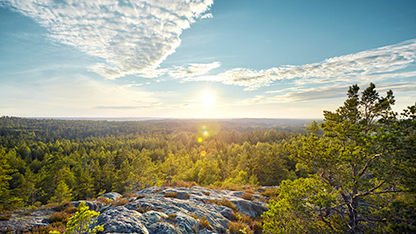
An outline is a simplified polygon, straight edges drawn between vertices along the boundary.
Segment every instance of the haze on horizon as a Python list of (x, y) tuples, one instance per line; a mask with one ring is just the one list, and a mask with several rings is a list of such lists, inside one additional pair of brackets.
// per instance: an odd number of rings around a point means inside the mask
[(380, 95), (384, 96), (387, 90), (392, 89), (396, 99), (396, 112), (416, 102), (416, 2), (411, 0), (397, 1), (295, 1), (177, 0), (168, 1), (150, 0), (137, 1), (121, 0), (117, 1), (27, 0), (2, 0), (0, 4), (0, 116), (41, 117), (76, 117), (111, 118), (124, 117), (193, 118), (321, 118), (323, 110), (334, 110), (344, 102), (349, 85), (357, 84), (364, 90), (370, 82), (375, 83)]

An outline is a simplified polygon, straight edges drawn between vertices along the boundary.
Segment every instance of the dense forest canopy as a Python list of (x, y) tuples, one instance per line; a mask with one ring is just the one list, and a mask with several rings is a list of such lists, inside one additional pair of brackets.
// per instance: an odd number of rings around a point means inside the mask
[(4, 116), (0, 118), (0, 154), (4, 163), (2, 169), (2, 192), (1, 197), (3, 210), (40, 203), (57, 202), (70, 199), (86, 199), (104, 192), (115, 191), (122, 193), (132, 189), (138, 189), (154, 184), (158, 185), (167, 181), (193, 181), (202, 185), (232, 183), (230, 184), (278, 185), (283, 179), (297, 178), (295, 165), (281, 149), (283, 141), (306, 132), (303, 125), (311, 120), (294, 120), (292, 125), (286, 120), (167, 120), (145, 121), (110, 121), (33, 119)]
[(83, 120), (30, 119), (4, 116), (0, 118), (0, 210), (4, 211), (36, 205), (91, 198), (110, 191), (122, 193), (168, 182), (183, 181), (195, 182), (202, 185), (230, 186), (234, 185), (279, 186), (277, 198), (270, 200), (269, 210), (263, 214), (264, 232), (269, 233), (406, 233), (415, 232), (416, 188), (416, 105), (410, 106), (400, 114), (391, 110), (395, 102), (392, 90), (383, 97), (378, 94), (373, 83), (361, 92), (357, 85), (351, 86), (347, 93), (347, 100), (336, 111), (324, 111), (324, 120), (319, 123), (314, 121), (305, 128), (305, 120), (279, 121), (270, 119), (218, 120), (99, 121)]

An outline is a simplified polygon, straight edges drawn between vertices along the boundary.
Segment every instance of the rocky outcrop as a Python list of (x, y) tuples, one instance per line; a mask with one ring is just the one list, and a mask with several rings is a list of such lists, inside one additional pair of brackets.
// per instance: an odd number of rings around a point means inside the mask
[[(90, 209), (102, 212), (97, 219), (96, 225), (103, 225), (104, 229), (101, 233), (142, 233), (146, 234), (161, 233), (178, 233), (182, 234), (199, 233), (227, 233), (228, 223), (234, 220), (235, 216), (235, 210), (251, 217), (258, 217), (267, 209), (265, 204), (258, 193), (254, 193), (251, 200), (246, 200), (242, 198), (243, 192), (238, 191), (216, 190), (195, 186), (190, 188), (178, 187), (151, 187), (134, 193), (130, 193), (130, 197), (123, 197), (119, 194), (114, 192), (105, 194), (101, 196), (109, 199), (104, 199), (107, 204), (103, 204), (97, 201), (83, 201), (71, 202), (76, 207), (82, 202), (86, 202)], [(33, 217), (34, 211), (28, 219), (19, 216), (13, 215), (7, 226), (9, 231), (14, 225), (24, 229), (24, 225), (33, 227), (37, 225), (48, 225), (46, 214), (53, 213), (52, 209), (46, 212), (42, 212), (37, 218)], [(0, 233), (2, 230), (2, 224), (6, 221), (0, 221)], [(26, 222), (23, 224), (22, 220), (33, 220)], [(123, 199), (126, 202), (119, 202)]]

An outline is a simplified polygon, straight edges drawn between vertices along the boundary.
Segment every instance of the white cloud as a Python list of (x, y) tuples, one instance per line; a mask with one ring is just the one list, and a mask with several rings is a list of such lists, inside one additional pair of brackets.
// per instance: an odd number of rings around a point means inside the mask
[(180, 66), (176, 66), (172, 69), (169, 71), (169, 75), (174, 78), (186, 78), (198, 76), (203, 75), (207, 73), (211, 70), (220, 67), (221, 64), (218, 62), (212, 62), (214, 63), (202, 64), (190, 64), (187, 68)]
[(154, 70), (181, 44), (180, 36), (183, 30), (189, 27), (197, 19), (210, 17), (206, 14), (214, 0), (144, 0), (138, 1), (122, 0), (118, 1), (102, 0), (82, 0), (78, 1), (66, 0), (59, 1), (49, 0), (5, 0), (0, 6), (4, 6), (30, 17), (49, 30), (51, 38), (61, 43), (75, 47), (91, 55), (104, 59), (106, 63), (99, 64), (89, 67), (92, 71), (96, 72), (107, 78), (112, 79), (130, 74), (144, 73), (144, 76), (151, 77), (159, 76)]
[[(245, 99), (239, 100), (229, 105), (252, 105), (259, 104), (282, 103), (286, 103), (304, 101), (322, 100), (326, 100), (335, 98), (339, 98), (343, 99), (347, 98), (348, 85), (332, 85), (323, 87), (302, 89), (300, 88), (290, 88), (285, 91), (295, 91), (280, 95), (272, 96), (258, 95), (252, 98)], [(376, 89), (381, 96), (384, 96), (386, 91), (391, 90), (395, 93), (414, 92), (416, 91), (416, 82), (405, 82), (401, 83), (384, 83), (376, 85)], [(368, 87), (368, 83), (360, 84), (361, 91)], [(272, 92), (265, 92), (268, 93), (274, 93)]]
[(407, 67), (414, 63), (416, 58), (416, 39), (375, 49), (328, 59), (322, 62), (295, 66), (290, 65), (261, 70), (254, 70), (242, 68), (235, 68), (213, 76), (207, 76), (193, 77), (185, 80), (200, 81), (206, 81), (221, 82), (225, 84), (244, 86), (246, 91), (255, 90), (261, 87), (268, 86), (278, 80), (296, 79), (295, 81), (297, 85), (301, 85), (313, 83), (324, 83), (339, 82), (358, 83), (366, 81), (373, 81), (382, 80), (388, 78), (402, 78), (415, 76), (415, 71), (390, 73)]

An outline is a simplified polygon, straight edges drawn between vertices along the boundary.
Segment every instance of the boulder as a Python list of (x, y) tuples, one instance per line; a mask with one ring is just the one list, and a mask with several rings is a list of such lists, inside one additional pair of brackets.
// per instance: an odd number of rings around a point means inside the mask
[(104, 231), (100, 233), (130, 233), (147, 234), (149, 233), (147, 229), (142, 222), (142, 214), (136, 211), (127, 209), (124, 207), (117, 207), (110, 209), (106, 210), (104, 213), (100, 214), (95, 225), (103, 225)]

